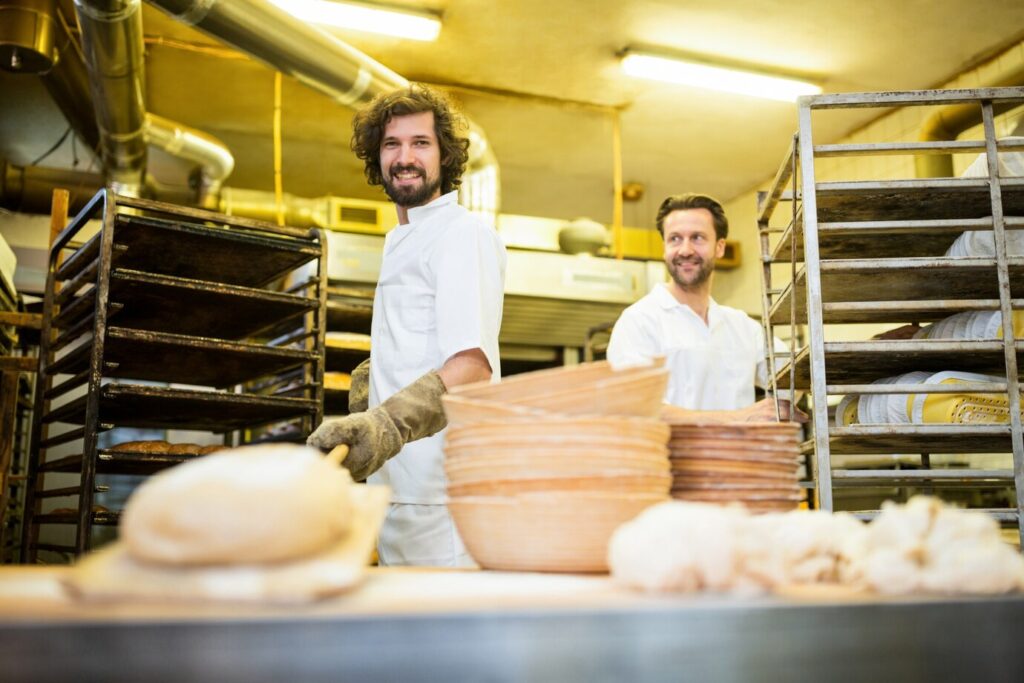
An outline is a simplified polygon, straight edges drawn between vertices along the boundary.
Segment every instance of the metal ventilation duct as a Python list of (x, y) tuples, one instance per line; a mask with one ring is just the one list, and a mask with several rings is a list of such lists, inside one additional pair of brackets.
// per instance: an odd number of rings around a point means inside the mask
[[(342, 104), (353, 107), (363, 104), (379, 93), (408, 86), (407, 80), (344, 42), (296, 18), (266, 0), (148, 0), (174, 18), (226, 43), (321, 92)], [(500, 179), (496, 158), (481, 129), (470, 121), (470, 159), (460, 192), (462, 204), (471, 210), (496, 216), (500, 203)]]
[(136, 196), (140, 194), (146, 162), (145, 121), (144, 68), (141, 14), (141, 0), (74, 0), (81, 32), (85, 61), (92, 76), (90, 83), (100, 136), (100, 152), (109, 185), (118, 193)]
[[(924, 122), (919, 132), (919, 141), (949, 141), (954, 140), (967, 129), (982, 122), (981, 108), (975, 104), (953, 104), (936, 109)], [(952, 177), (954, 172), (952, 155), (919, 155), (915, 157), (916, 177)], [(978, 87), (1007, 87), (1024, 85), (1024, 63), (1023, 63)], [(1018, 105), (997, 104), (992, 108), (998, 114)]]
[[(50, 12), (36, 24), (53, 27), (54, 41), (60, 48), (50, 69), (40, 75), (46, 88), (81, 140), (92, 150), (103, 149), (105, 163), (113, 157), (122, 191), (127, 187), (135, 193), (145, 170), (145, 143), (157, 146), (171, 154), (198, 164), (196, 187), (198, 197), (185, 199), (204, 205), (209, 204), (233, 169), (234, 158), (224, 143), (207, 134), (185, 125), (144, 111), (140, 84), (145, 80), (141, 60), (109, 55), (98, 58), (92, 88), (82, 49), (71, 34), (64, 13), (51, 1), (18, 0), (0, 5), (0, 19), (9, 11), (24, 5), (36, 13)], [(142, 35), (137, 13), (127, 14), (119, 21), (87, 21), (94, 48), (101, 45), (112, 45), (124, 55), (133, 50), (136, 42), (141, 45)], [(130, 83), (126, 100), (124, 83), (110, 83), (114, 60), (125, 64), (119, 80)], [(134, 127), (140, 118), (143, 122), (142, 145)], [(101, 98), (122, 98), (118, 100), (101, 99), (94, 109), (93, 92)], [(106, 135), (101, 135), (97, 121), (102, 119)], [(41, 187), (40, 183), (34, 182), (31, 187)], [(95, 185), (90, 177), (89, 188)]]
[(145, 116), (145, 140), (173, 155), (199, 164), (199, 174), (197, 192), (197, 200), (200, 206), (210, 208), (225, 179), (230, 175), (234, 167), (234, 157), (224, 143), (212, 136), (180, 123), (169, 120), (148, 112)]
[(0, 0), (0, 68), (17, 73), (44, 73), (52, 68), (57, 58), (56, 36), (57, 27), (54, 21), (54, 8), (55, 0)]

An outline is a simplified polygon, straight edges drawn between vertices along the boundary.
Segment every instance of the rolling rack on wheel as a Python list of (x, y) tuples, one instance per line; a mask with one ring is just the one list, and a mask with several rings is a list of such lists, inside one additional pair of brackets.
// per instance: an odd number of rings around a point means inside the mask
[[(30, 563), (41, 549), (77, 555), (89, 549), (92, 526), (117, 524), (119, 512), (93, 508), (97, 474), (150, 474), (196, 455), (99, 448), (100, 433), (120, 427), (206, 431), (223, 436), (224, 444), (236, 445), (274, 438), (300, 442), (322, 419), (326, 282), (325, 243), (320, 230), (295, 228), (123, 196), (102, 189), (56, 238), (49, 253), (33, 423), (23, 545)], [(40, 542), (40, 527), (51, 523), (75, 527), (74, 543)], [(71, 485), (47, 486), (47, 475), (70, 473)], [(71, 508), (52, 509), (61, 498), (74, 500)], [(97, 232), (93, 218), (103, 222)]]
[[(811, 391), (814, 437), (803, 446), (813, 456), (816, 499), (822, 509), (833, 510), (833, 489), (838, 488), (1017, 489), (1016, 504), (986, 508), (996, 519), (1021, 525), (1024, 497), (1024, 444), (1021, 427), (1020, 374), (1024, 350), (1020, 328), (1012, 323), (975, 336), (935, 335), (861, 341), (834, 340), (831, 332), (848, 323), (932, 323), (960, 313), (987, 312), (1008, 322), (1024, 308), (1024, 255), (1007, 250), (1012, 231), (1024, 228), (1024, 178), (1000, 170), (1004, 154), (1024, 151), (1024, 139), (996, 135), (996, 115), (1024, 104), (1024, 87), (963, 90), (838, 94), (800, 98), (798, 132), (769, 190), (759, 196), (758, 216), (764, 266), (764, 318), (769, 340), (774, 326), (807, 327), (809, 343), (791, 350), (791, 358), (776, 358), (768, 344), (773, 379), (780, 387)], [(854, 108), (921, 107), (958, 107), (981, 122), (983, 134), (972, 140), (818, 144), (812, 138), (835, 112)], [(886, 156), (906, 179), (857, 178), (824, 183), (820, 167), (853, 157)], [(952, 178), (952, 160), (942, 177), (917, 177), (913, 166), (892, 157), (933, 159), (954, 153), (976, 155), (977, 173)], [(1013, 453), (1013, 469), (945, 468), (932, 464), (933, 454), (978, 454)], [(833, 455), (913, 455), (921, 459), (912, 470), (837, 468)], [(986, 230), (992, 248), (986, 253), (959, 253), (953, 248), (961, 236), (982, 234)], [(860, 401), (831, 420), (826, 409), (829, 396)], [(868, 397), (883, 397), (895, 408), (885, 415), (862, 409)], [(982, 406), (972, 414), (953, 411), (954, 403)], [(952, 381), (934, 378), (959, 373)], [(868, 167), (852, 164), (855, 173)]]

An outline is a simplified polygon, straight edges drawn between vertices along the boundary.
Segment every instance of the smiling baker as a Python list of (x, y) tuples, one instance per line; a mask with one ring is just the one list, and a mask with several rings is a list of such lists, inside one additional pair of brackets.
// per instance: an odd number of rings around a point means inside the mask
[[(442, 94), (423, 86), (414, 85), (377, 97), (354, 118), (352, 148), (364, 162), (366, 176), (371, 185), (381, 185), (396, 207), (399, 223), (386, 235), (381, 270), (373, 305), (370, 363), (353, 371), (349, 416), (323, 423), (307, 441), (326, 450), (345, 443), (351, 448), (343, 463), (356, 479), (389, 485), (393, 492), (392, 503), (380, 534), (378, 553), (381, 564), (452, 566), (472, 564), (446, 508), (441, 431), (447, 424), (440, 399), (447, 389), (464, 383), (500, 377), (498, 338), (502, 312), (506, 250), (493, 227), (457, 204), (457, 192), (467, 160), (468, 138), (458, 135), (464, 121)], [(359, 401), (368, 374), (368, 404)]]
[[(729, 420), (752, 421), (777, 419), (773, 398), (755, 402), (755, 386), (767, 387), (767, 365), (762, 327), (742, 311), (717, 304), (710, 295), (716, 260), (724, 255), (729, 223), (720, 202), (706, 195), (691, 193), (671, 196), (663, 201), (656, 216), (656, 226), (663, 239), (664, 261), (671, 281), (656, 286), (650, 293), (626, 309), (615, 324), (606, 355), (614, 367), (646, 362), (655, 357), (664, 356), (671, 373), (663, 413), (672, 419)], [(789, 402), (781, 401), (782, 419), (788, 419)], [(804, 422), (807, 417), (797, 410), (796, 419)]]

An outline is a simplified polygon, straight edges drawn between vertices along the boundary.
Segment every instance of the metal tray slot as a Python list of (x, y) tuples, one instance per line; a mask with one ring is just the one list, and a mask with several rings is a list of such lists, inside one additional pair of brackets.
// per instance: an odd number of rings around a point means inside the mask
[(62, 282), (70, 279), (74, 277), (88, 264), (94, 261), (98, 255), (101, 242), (102, 232), (97, 232), (94, 236), (89, 239), (85, 244), (66, 259), (63, 263), (55, 272), (55, 276), (56, 280)]
[[(54, 446), (66, 443), (83, 438), (84, 434), (84, 428), (81, 428), (68, 431), (58, 435), (53, 436), (43, 440), (40, 444), (40, 448), (50, 448)], [(114, 427), (110, 424), (102, 423), (98, 425), (98, 432), (108, 431)]]
[(115, 227), (115, 243), (127, 248), (118, 261), (118, 267), (155, 273), (172, 274), (187, 278), (219, 281), (243, 286), (260, 287), (321, 256), (320, 246), (311, 246), (309, 240), (247, 232), (230, 228), (209, 226), (157, 218), (119, 215)]
[(91, 289), (80, 296), (67, 306), (62, 308), (59, 314), (53, 319), (53, 327), (60, 329), (65, 329), (75, 324), (85, 316), (89, 315), (93, 312), (95, 304), (96, 293), (95, 289)]
[(90, 373), (90, 369), (86, 368), (68, 380), (48, 390), (44, 393), (44, 398), (48, 399), (52, 399), (62, 395), (73, 389), (86, 383)]
[(232, 340), (243, 339), (283, 320), (298, 317), (319, 306), (317, 299), (226, 284), (118, 269), (111, 276), (111, 298), (124, 305), (116, 320), (120, 327)]
[(92, 344), (84, 341), (79, 345), (54, 362), (48, 365), (46, 369), (46, 374), (54, 376), (60, 374), (75, 374), (88, 364), (92, 349)]
[[(854, 455), (869, 453), (957, 453), (1008, 452), (1012, 450), (1010, 425), (902, 424), (886, 424), (882, 425), (852, 425), (844, 427), (834, 427), (831, 431), (832, 452), (837, 454)], [(813, 441), (808, 441), (800, 446), (803, 453), (813, 453)]]
[(104, 374), (111, 377), (170, 382), (219, 387), (233, 386), (253, 379), (286, 371), (317, 359), (316, 352), (294, 349), (283, 349), (254, 344), (216, 339), (112, 327), (107, 330), (105, 358), (118, 364), (117, 368)]
[[(830, 260), (821, 262), (822, 282), (822, 301), (828, 303), (890, 301), (896, 298), (905, 301), (935, 301), (973, 299), (998, 300), (998, 283), (995, 260), (988, 258), (941, 258), (861, 259)], [(794, 287), (790, 283), (771, 307), (772, 323), (788, 324), (790, 312), (790, 300)], [(795, 290), (797, 295), (796, 310), (797, 323), (806, 323), (806, 271), (802, 267), (796, 277)], [(1014, 257), (1007, 260), (1012, 291), (1024, 291), (1024, 258)], [(842, 319), (837, 315), (825, 322), (838, 322)], [(947, 309), (947, 315), (958, 311)], [(937, 312), (935, 320), (944, 316)], [(842, 320), (854, 323), (859, 320)]]
[(70, 298), (77, 295), (80, 290), (85, 286), (95, 286), (94, 282), (98, 271), (98, 260), (94, 260), (73, 279), (65, 284), (58, 293), (54, 300), (55, 305), (60, 306), (64, 305)]
[[(983, 218), (991, 215), (991, 200), (988, 180), (984, 178), (934, 178), (926, 179), (855, 182), (821, 182), (816, 184), (818, 218), (819, 222), (962, 219)], [(1009, 216), (1024, 216), (1024, 178), (1000, 178), (1004, 215)]]
[[(824, 349), (829, 382), (838, 384), (871, 382), (877, 379), (906, 372), (908, 368), (925, 371), (939, 372), (953, 368), (964, 371), (995, 375), (1005, 375), (1003, 341), (954, 340), (874, 340), (859, 342), (824, 342)], [(810, 348), (806, 346), (797, 353), (795, 372), (796, 389), (810, 388)], [(789, 362), (780, 367), (776, 376), (780, 387), (789, 388)], [(1015, 343), (1019, 367), (1024, 371), (1024, 340)]]
[[(198, 391), (143, 385), (111, 384), (102, 387), (100, 397), (100, 416), (104, 421), (120, 426), (162, 429), (192, 429), (204, 431), (223, 432), (314, 414), (317, 409), (316, 400), (288, 397), (269, 397), (213, 391)], [(58, 422), (82, 424), (85, 413), (85, 396), (53, 411), (42, 419), (47, 423)]]

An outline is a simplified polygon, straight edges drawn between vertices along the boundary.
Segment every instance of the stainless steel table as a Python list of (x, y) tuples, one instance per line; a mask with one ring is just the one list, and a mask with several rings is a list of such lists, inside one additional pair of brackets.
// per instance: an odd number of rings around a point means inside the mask
[(61, 570), (0, 568), (0, 681), (212, 681), (253, 683), (260, 681), (648, 681), (1024, 681), (1024, 596), (984, 599), (886, 599), (826, 590), (769, 598), (639, 595), (614, 587), (608, 578), (480, 572), (375, 570), (355, 592), (303, 608), (119, 604), (81, 605), (66, 600), (55, 585)]

